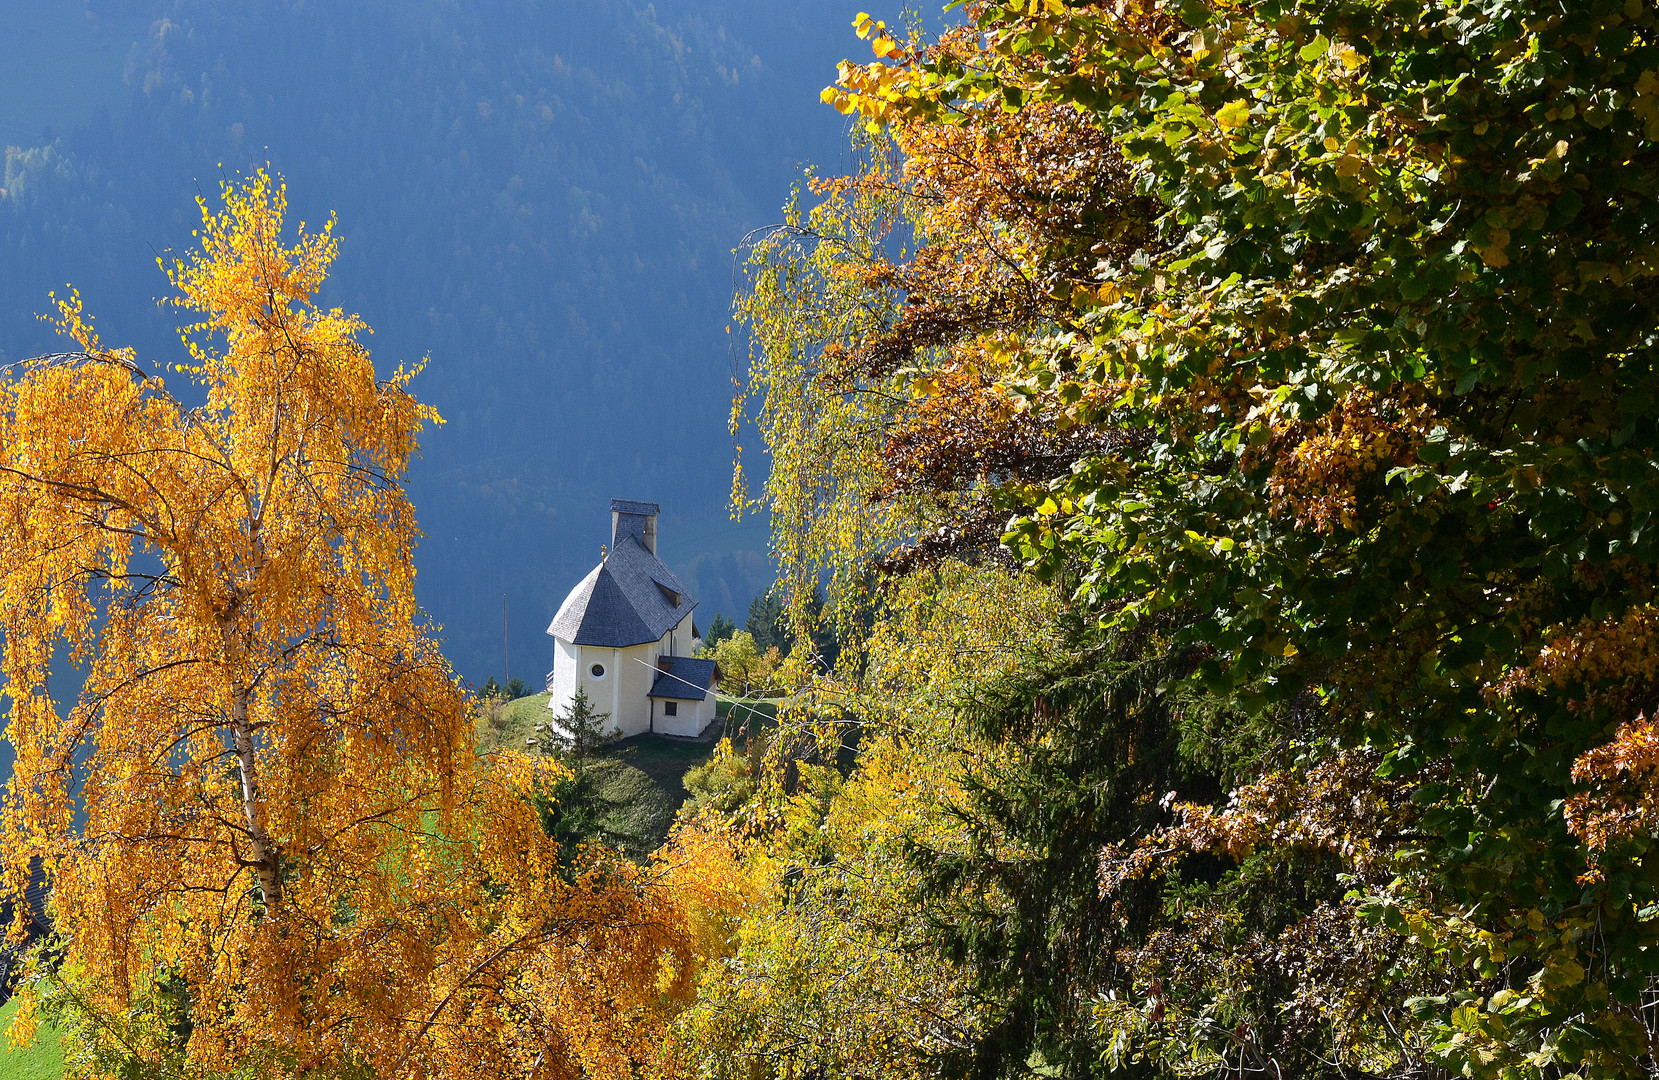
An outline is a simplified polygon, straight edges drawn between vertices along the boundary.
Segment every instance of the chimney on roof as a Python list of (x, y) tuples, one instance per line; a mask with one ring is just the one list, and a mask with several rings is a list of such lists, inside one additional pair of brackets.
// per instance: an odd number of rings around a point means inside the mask
[(654, 556), (657, 551), (657, 519), (660, 509), (658, 504), (618, 499), (612, 499), (611, 506), (613, 525), (612, 550), (625, 538), (632, 535)]

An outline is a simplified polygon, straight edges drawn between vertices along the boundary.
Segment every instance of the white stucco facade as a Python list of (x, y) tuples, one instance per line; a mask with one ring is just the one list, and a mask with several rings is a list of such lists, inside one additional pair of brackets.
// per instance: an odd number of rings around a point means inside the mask
[[(554, 637), (554, 666), (548, 675), (549, 709), (555, 719), (568, 713), (578, 691), (585, 692), (593, 711), (609, 715), (602, 731), (618, 739), (649, 733), (688, 737), (698, 736), (715, 720), (716, 675), (712, 662), (690, 656), (698, 644), (692, 610), (697, 604), (674, 575), (656, 558), (656, 505), (615, 500), (612, 505), (613, 543), (609, 554), (565, 599), (547, 632)], [(661, 635), (641, 641), (641, 632), (657, 633)]]
[[(693, 701), (689, 700), (652, 699), (653, 719), (653, 730), (659, 734), (687, 737), (697, 737), (716, 719), (716, 705), (715, 694), (712, 689), (704, 698)], [(670, 706), (674, 707), (676, 715), (670, 715), (668, 711)]]
[[(689, 613), (658, 641), (629, 647), (584, 646), (555, 636), (555, 662), (547, 682), (550, 711), (557, 717), (567, 714), (578, 690), (585, 691), (593, 710), (610, 715), (604, 733), (620, 739), (651, 732), (688, 737), (698, 736), (715, 718), (715, 691), (712, 687), (700, 698), (651, 698), (650, 692), (659, 675), (659, 661), (664, 657), (676, 657), (675, 646), (690, 650), (692, 618)], [(675, 702), (674, 716), (667, 714), (666, 702)], [(692, 692), (680, 686), (674, 692)]]
[(555, 638), (555, 660), (553, 669), (549, 672), (546, 687), (555, 703), (554, 712), (559, 714), (567, 710), (570, 702), (574, 697), (577, 687), (576, 674), (580, 660), (580, 647), (569, 641)]

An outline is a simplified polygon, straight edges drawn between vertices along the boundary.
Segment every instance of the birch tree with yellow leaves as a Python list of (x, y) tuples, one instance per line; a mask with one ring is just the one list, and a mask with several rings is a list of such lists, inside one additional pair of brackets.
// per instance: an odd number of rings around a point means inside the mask
[[(0, 388), (0, 635), (16, 767), (0, 824), (8, 895), (17, 896), (32, 863), (46, 870), (64, 960), (52, 985), (79, 1019), (70, 1073), (105, 1074), (116, 1060), (153, 1075), (206, 1074), (561, 1077), (635, 1075), (673, 998), (684, 952), (655, 888), (634, 868), (593, 858), (570, 873), (525, 797), (553, 766), (517, 755), (478, 759), (463, 696), (413, 598), (414, 514), (399, 482), (433, 413), (409, 394), (409, 367), (377, 380), (360, 318), (315, 303), (336, 247), (332, 223), (284, 242), (285, 188), (264, 173), (224, 187), (222, 211), (203, 204), (200, 249), (164, 268), (192, 322), (182, 333), (191, 360), (167, 373), (197, 383), (206, 402), (191, 409), (130, 351), (103, 346), (75, 293), (58, 303), (57, 325), (80, 349), (15, 365)], [(77, 696), (55, 696), (48, 676), (68, 663), (84, 678)], [(19, 1035), (27, 1034), (35, 990), (26, 987)]]

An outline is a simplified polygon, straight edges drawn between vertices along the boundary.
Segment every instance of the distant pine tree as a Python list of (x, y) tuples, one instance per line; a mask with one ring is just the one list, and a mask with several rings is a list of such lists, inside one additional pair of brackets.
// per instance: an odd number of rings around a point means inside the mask
[[(759, 653), (764, 655), (770, 648), (776, 648), (785, 656), (793, 651), (796, 640), (788, 624), (780, 594), (774, 587), (751, 602), (745, 628), (753, 637)], [(826, 667), (833, 667), (839, 654), (840, 647), (833, 628), (820, 626), (825, 599), (821, 589), (815, 589), (808, 603), (808, 616), (814, 628), (812, 644), (814, 653), (818, 655)]]
[(717, 612), (701, 639), (705, 649), (712, 650), (721, 642), (730, 638), (737, 628), (734, 620)]
[(784, 612), (781, 597), (775, 588), (768, 590), (755, 598), (750, 605), (745, 628), (753, 638), (758, 652), (764, 654), (769, 648), (776, 647), (783, 653), (787, 654), (794, 643), (784, 624)]

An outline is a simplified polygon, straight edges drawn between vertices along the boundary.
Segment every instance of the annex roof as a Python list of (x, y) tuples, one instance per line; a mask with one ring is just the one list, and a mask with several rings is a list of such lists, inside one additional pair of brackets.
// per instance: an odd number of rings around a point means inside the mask
[(716, 677), (716, 665), (713, 659), (667, 656), (659, 658), (659, 672), (649, 693), (648, 697), (686, 700), (700, 700), (704, 698)]
[(677, 577), (633, 535), (618, 538), (613, 550), (568, 594), (546, 633), (582, 646), (625, 647), (657, 641), (698, 605)]

